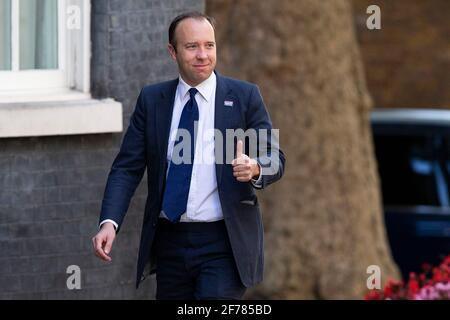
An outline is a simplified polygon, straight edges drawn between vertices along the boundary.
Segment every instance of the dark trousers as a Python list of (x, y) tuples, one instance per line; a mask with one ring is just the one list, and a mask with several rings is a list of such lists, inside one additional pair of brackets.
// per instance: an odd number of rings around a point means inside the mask
[(233, 255), (225, 225), (223, 220), (214, 222), (184, 222), (173, 224), (165, 219), (159, 219), (157, 229), (155, 246), (157, 262), (156, 276), (157, 284), (156, 300), (176, 300), (181, 299), (185, 300), (224, 299), (241, 299), (246, 289), (240, 279)]

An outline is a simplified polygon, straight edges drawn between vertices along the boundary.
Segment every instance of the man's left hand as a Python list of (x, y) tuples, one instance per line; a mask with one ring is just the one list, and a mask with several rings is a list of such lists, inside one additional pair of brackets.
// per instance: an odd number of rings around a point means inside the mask
[(233, 174), (236, 179), (241, 182), (249, 182), (253, 178), (257, 179), (260, 174), (260, 169), (258, 164), (256, 160), (249, 157), (243, 153), (243, 143), (240, 139), (237, 143), (236, 155), (236, 159), (232, 161), (233, 170)]

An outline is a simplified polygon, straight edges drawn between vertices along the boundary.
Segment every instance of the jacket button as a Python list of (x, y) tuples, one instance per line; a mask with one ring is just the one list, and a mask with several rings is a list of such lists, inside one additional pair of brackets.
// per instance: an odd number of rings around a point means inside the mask
[(155, 222), (153, 222), (152, 225), (154, 227), (156, 227), (157, 223)]

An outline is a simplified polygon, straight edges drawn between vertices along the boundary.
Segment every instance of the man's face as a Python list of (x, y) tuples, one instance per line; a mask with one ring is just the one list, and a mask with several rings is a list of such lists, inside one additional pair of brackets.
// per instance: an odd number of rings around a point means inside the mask
[(205, 19), (199, 19), (187, 18), (179, 23), (175, 30), (176, 50), (169, 43), (168, 48), (173, 59), (177, 62), (180, 74), (184, 81), (191, 86), (196, 86), (208, 78), (214, 70), (216, 63), (216, 47), (214, 30), (210, 23)]

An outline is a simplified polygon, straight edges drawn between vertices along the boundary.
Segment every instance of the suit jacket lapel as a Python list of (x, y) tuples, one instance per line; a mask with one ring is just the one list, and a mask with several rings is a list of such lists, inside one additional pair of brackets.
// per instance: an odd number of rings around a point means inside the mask
[(165, 89), (161, 91), (160, 99), (155, 111), (155, 117), (156, 133), (161, 170), (159, 170), (159, 187), (161, 193), (162, 191), (163, 183), (166, 171), (168, 141), (169, 137), (172, 117), (176, 90), (178, 83), (178, 79), (173, 79), (168, 85)]
[[(215, 104), (215, 114), (214, 125), (215, 129), (221, 130), (223, 144), (222, 153), (218, 152), (217, 148), (218, 148), (217, 144), (215, 145), (216, 155), (216, 173), (217, 183), (219, 187), (222, 177), (222, 170), (225, 163), (226, 157), (225, 153), (226, 147), (226, 131), (228, 122), (227, 120), (231, 113), (231, 108), (224, 105), (229, 96), (230, 90), (225, 79), (220, 74), (215, 71), (217, 79), (216, 91)], [(219, 154), (223, 159), (218, 158)], [(230, 98), (231, 100), (235, 98)]]

